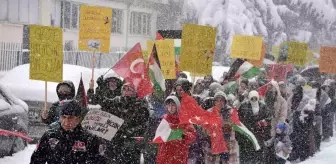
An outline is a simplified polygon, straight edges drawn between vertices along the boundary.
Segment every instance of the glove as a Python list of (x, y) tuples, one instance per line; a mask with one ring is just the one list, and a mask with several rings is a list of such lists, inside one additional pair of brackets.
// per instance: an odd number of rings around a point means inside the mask
[(97, 80), (98, 87), (99, 86), (103, 86), (104, 82), (104, 79), (102, 74)]

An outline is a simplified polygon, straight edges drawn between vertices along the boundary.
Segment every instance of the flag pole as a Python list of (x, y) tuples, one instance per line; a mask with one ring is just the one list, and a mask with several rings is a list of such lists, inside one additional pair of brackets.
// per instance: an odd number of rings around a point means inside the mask
[(48, 97), (47, 90), (47, 81), (45, 81), (45, 96), (44, 109), (45, 111), (47, 108), (47, 95)]
[(94, 47), (92, 58), (92, 74), (91, 79), (93, 82), (94, 78), (94, 72), (96, 59), (95, 58), (96, 49)]

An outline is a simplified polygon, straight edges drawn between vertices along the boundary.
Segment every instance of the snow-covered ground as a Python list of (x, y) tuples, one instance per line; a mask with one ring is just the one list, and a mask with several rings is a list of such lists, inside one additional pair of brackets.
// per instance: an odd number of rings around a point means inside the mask
[[(321, 146), (321, 152), (319, 152), (313, 157), (305, 161), (300, 163), (301, 164), (331, 164), (336, 163), (336, 137), (333, 137), (330, 142), (323, 142)], [(29, 164), (31, 155), (36, 147), (36, 145), (29, 145), (26, 149), (13, 155), (14, 156), (3, 157), (5, 158), (0, 159), (0, 164)]]

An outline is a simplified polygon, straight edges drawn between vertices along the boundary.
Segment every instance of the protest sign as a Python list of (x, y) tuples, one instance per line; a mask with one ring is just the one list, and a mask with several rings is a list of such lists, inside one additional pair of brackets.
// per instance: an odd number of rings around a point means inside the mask
[(176, 78), (175, 65), (175, 59), (174, 40), (168, 39), (170, 40), (157, 40), (156, 43), (156, 47), (158, 56), (160, 63), (162, 73), (164, 78), (167, 79), (174, 79)]
[(291, 65), (287, 64), (269, 64), (271, 65), (266, 65), (265, 67), (268, 79), (270, 80), (274, 80), (279, 82), (280, 81), (287, 81), (287, 74), (292, 71), (292, 69)]
[(254, 36), (248, 36), (238, 35), (234, 35), (233, 37), (231, 51), (231, 57), (234, 58), (240, 58), (254, 60), (260, 60), (260, 57), (262, 53), (263, 38), (262, 37)]
[(301, 43), (293, 41), (289, 41), (291, 42), (288, 42), (288, 56), (287, 63), (290, 64), (294, 64), (298, 66), (304, 66), (306, 62), (306, 57), (308, 48), (308, 44), (306, 43)]
[(79, 48), (80, 50), (89, 51), (95, 51), (104, 52), (108, 53), (110, 50), (110, 41), (111, 31), (112, 19), (111, 21), (112, 15), (112, 9), (110, 8), (106, 8), (94, 6), (81, 5), (80, 10), (80, 16), (79, 43)]
[(321, 72), (326, 73), (330, 73), (335, 74), (336, 72), (336, 47), (321, 47), (320, 52), (319, 70)]
[(181, 53), (179, 60), (180, 60), (179, 67), (180, 71), (187, 71), (195, 74), (196, 75), (206, 75), (211, 74), (212, 70), (212, 64), (214, 56), (215, 43), (216, 35), (216, 30), (214, 27), (197, 25), (193, 24), (183, 24), (182, 36)]
[(30, 59), (30, 79), (37, 80), (56, 82), (61, 82), (63, 79), (63, 38), (62, 29), (53, 27), (34, 25), (29, 25), (29, 37)]
[(259, 60), (248, 60), (248, 62), (249, 62), (253, 65), (257, 67), (261, 67), (263, 65), (263, 61), (265, 56), (266, 50), (266, 44), (263, 44), (262, 47), (261, 55)]
[(92, 110), (87, 113), (87, 114), (81, 124), (83, 128), (87, 130), (91, 133), (97, 136), (105, 139), (111, 141), (124, 122), (124, 120), (112, 114), (99, 110)]

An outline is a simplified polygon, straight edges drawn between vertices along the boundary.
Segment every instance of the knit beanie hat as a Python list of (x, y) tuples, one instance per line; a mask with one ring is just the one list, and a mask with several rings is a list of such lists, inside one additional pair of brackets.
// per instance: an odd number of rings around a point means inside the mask
[(75, 100), (63, 100), (65, 101), (61, 101), (60, 104), (61, 115), (78, 116), (82, 115), (81, 114), (81, 107), (79, 103)]

